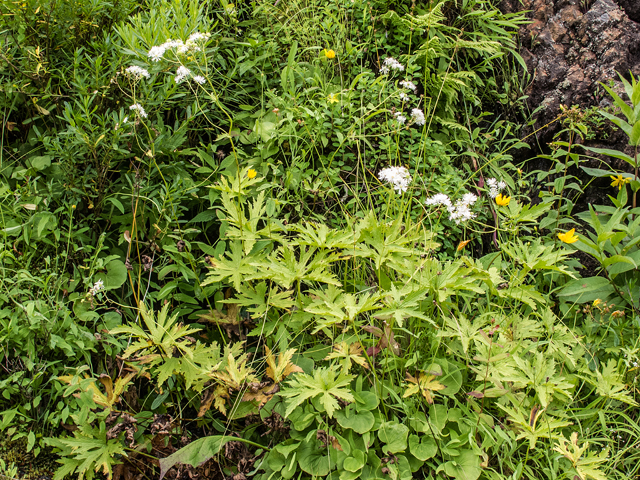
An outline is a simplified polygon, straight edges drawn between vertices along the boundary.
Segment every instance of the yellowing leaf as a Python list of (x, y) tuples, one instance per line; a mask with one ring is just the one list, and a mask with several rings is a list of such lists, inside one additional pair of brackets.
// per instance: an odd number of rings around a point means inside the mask
[(291, 359), (296, 350), (294, 349), (290, 349), (284, 352), (278, 353), (277, 363), (269, 347), (265, 346), (267, 367), (266, 373), (275, 383), (279, 383), (289, 375), (295, 372), (302, 372), (301, 368), (295, 364), (291, 363)]
[(349, 346), (346, 342), (342, 342), (334, 345), (333, 350), (324, 360), (328, 360), (342, 358), (342, 362), (343, 372), (348, 373), (353, 362), (367, 369), (370, 368), (362, 354), (363, 352), (360, 343), (353, 343)]
[[(589, 442), (585, 442), (582, 447), (578, 445), (578, 432), (572, 432), (571, 439), (569, 445), (563, 435), (559, 437), (554, 449), (570, 461), (573, 467), (581, 480), (586, 480), (589, 478), (596, 480), (607, 480), (607, 476), (598, 469), (598, 465), (608, 461), (608, 448), (604, 450), (599, 454), (594, 454), (588, 451)], [(582, 457), (586, 451), (587, 457)]]
[(407, 381), (413, 385), (409, 386), (402, 397), (406, 398), (416, 393), (421, 392), (429, 404), (433, 404), (433, 393), (440, 390), (443, 390), (446, 386), (434, 380), (437, 376), (433, 375), (427, 375), (424, 373), (420, 372), (417, 379), (407, 372)]

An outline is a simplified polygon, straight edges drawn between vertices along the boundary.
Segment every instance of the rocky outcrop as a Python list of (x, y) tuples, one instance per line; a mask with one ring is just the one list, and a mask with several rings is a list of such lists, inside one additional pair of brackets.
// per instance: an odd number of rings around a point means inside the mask
[[(560, 105), (588, 107), (609, 104), (609, 97), (599, 83), (617, 82), (619, 88), (618, 72), (628, 77), (630, 71), (636, 75), (640, 74), (640, 25), (633, 20), (640, 20), (640, 0), (595, 0), (505, 0), (501, 8), (507, 12), (530, 10), (528, 16), (533, 23), (522, 26), (520, 33), (521, 53), (527, 64), (534, 80), (527, 88), (529, 106), (533, 110), (541, 106), (537, 113), (537, 126), (542, 126), (556, 117), (560, 112)], [(541, 140), (550, 141), (552, 129)]]

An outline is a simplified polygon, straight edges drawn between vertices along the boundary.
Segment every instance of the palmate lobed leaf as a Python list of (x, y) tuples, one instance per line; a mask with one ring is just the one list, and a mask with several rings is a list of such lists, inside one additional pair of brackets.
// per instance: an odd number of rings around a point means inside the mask
[(336, 398), (349, 402), (353, 402), (354, 398), (350, 390), (343, 388), (349, 385), (354, 376), (342, 373), (338, 374), (329, 368), (319, 368), (311, 375), (299, 373), (288, 382), (287, 387), (279, 394), (287, 398), (287, 408), (285, 413), (285, 417), (289, 416), (297, 406), (301, 405), (305, 400), (320, 396), (320, 402), (325, 409), (329, 417), (332, 418), (335, 411), (340, 408)]

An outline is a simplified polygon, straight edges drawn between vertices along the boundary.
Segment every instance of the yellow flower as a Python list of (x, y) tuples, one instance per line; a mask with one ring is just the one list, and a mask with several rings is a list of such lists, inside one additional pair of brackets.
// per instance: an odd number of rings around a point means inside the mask
[(599, 306), (602, 302), (602, 300), (600, 299), (596, 299), (595, 301), (594, 299), (593, 306), (595, 307)]
[(329, 50), (325, 50), (324, 55), (325, 53), (325, 57), (329, 59), (334, 59), (336, 55), (334, 51), (331, 49)]
[(252, 179), (256, 177), (257, 173), (257, 171), (251, 168), (250, 168), (247, 173), (247, 177), (250, 179)]
[(500, 206), (506, 206), (510, 203), (511, 197), (502, 194), (498, 194), (495, 199), (497, 204)]
[(628, 177), (624, 177), (620, 174), (616, 177), (615, 178), (612, 174), (610, 177), (613, 181), (611, 185), (611, 186), (616, 187), (616, 186), (621, 190), (626, 184), (630, 182), (630, 180)]
[(330, 94), (327, 99), (329, 103), (336, 103), (340, 101), (336, 95), (336, 94)]
[(570, 244), (575, 243), (578, 239), (578, 235), (575, 234), (575, 228), (572, 229), (565, 233), (558, 233), (558, 237), (562, 242)]

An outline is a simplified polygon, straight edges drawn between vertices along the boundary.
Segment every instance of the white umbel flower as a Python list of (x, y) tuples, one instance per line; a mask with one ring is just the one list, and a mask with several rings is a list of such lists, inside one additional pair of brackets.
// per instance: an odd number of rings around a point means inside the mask
[(205, 77), (204, 77), (200, 75), (195, 75), (197, 76), (193, 76), (193, 80), (197, 83), (201, 85), (205, 83), (206, 81)]
[(400, 124), (405, 124), (407, 119), (406, 116), (402, 115), (402, 112), (395, 112), (394, 115), (395, 120)]
[(413, 108), (411, 112), (412, 121), (417, 125), (422, 126), (425, 124), (425, 118), (424, 114), (420, 109), (416, 108)]
[(399, 62), (395, 59), (391, 57), (387, 57), (383, 62), (383, 66), (380, 69), (380, 73), (384, 75), (388, 74), (392, 70), (403, 71), (405, 67)]
[(178, 85), (180, 83), (186, 78), (191, 75), (191, 71), (187, 68), (184, 66), (179, 66), (176, 72), (175, 81)]
[(147, 114), (143, 107), (140, 104), (136, 103), (129, 107), (132, 111), (136, 112), (141, 118), (147, 118)]
[(148, 53), (148, 57), (154, 62), (156, 62), (160, 61), (163, 57), (166, 51), (166, 47), (163, 45), (159, 45), (161, 46), (155, 46), (150, 49)]
[(379, 172), (378, 176), (380, 180), (385, 181), (392, 184), (394, 189), (398, 192), (406, 192), (412, 180), (410, 173), (405, 167), (400, 167), (392, 166), (384, 169)]
[(449, 197), (445, 194), (436, 194), (425, 201), (426, 206), (437, 206), (441, 205), (447, 207), (453, 206)]
[(400, 85), (404, 88), (411, 90), (415, 93), (417, 89), (417, 87), (413, 82), (406, 80), (404, 80), (400, 82)]
[(207, 40), (210, 36), (210, 33), (194, 32), (188, 38), (187, 43), (192, 42), (190, 43), (194, 43)]
[(478, 197), (471, 193), (467, 193), (452, 206), (448, 206), (449, 215), (449, 219), (457, 224), (471, 220), (477, 216), (471, 211), (470, 207), (477, 201)]
[(507, 185), (504, 181), (499, 181), (494, 178), (490, 178), (486, 181), (488, 188), (489, 186), (489, 191), (488, 195), (492, 198), (496, 198), (496, 197), (501, 191), (505, 189)]
[(128, 67), (125, 71), (126, 73), (132, 77), (137, 80), (139, 80), (144, 77), (148, 79), (150, 76), (149, 72), (145, 69), (136, 65)]
[(408, 102), (409, 101), (409, 97), (406, 93), (401, 91), (399, 94), (399, 96), (400, 100), (404, 102)]

